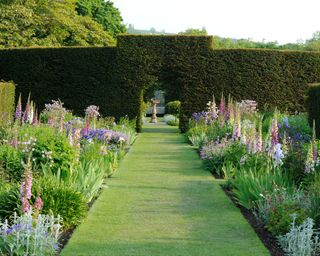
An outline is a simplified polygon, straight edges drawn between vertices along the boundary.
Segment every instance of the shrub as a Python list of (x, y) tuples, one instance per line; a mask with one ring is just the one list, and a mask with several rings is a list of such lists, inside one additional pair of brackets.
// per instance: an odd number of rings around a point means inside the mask
[(275, 209), (271, 212), (267, 225), (266, 225), (268, 230), (274, 235), (283, 235), (287, 233), (290, 229), (290, 226), (292, 222), (293, 216), (295, 217), (295, 223), (300, 226), (307, 217), (307, 214), (305, 210), (298, 205), (300, 204), (289, 202), (284, 202), (281, 204), (277, 205)]
[(14, 83), (10, 82), (1, 82), (0, 80), (0, 126), (8, 125), (8, 124), (12, 123), (13, 119), (13, 115), (15, 102), (15, 87)]
[(246, 154), (246, 147), (242, 144), (238, 142), (233, 141), (232, 139), (223, 138), (220, 140), (212, 141), (204, 145), (200, 150), (200, 155), (202, 159), (206, 161), (211, 171), (216, 174), (221, 175), (222, 167), (225, 163), (229, 162), (234, 164), (238, 166), (242, 157)]
[(59, 168), (63, 175), (68, 175), (69, 170), (71, 165), (76, 159), (76, 153), (75, 149), (71, 146), (65, 134), (60, 132), (57, 130), (50, 127), (45, 127), (23, 126), (19, 131), (21, 140), (27, 140), (31, 137), (36, 138), (35, 146), (33, 152), (34, 164), (38, 165), (50, 163), (52, 166), (52, 170), (56, 172)]
[(40, 195), (43, 201), (42, 214), (52, 214), (56, 216), (60, 215), (62, 218), (63, 228), (66, 229), (78, 225), (85, 216), (87, 211), (87, 207), (86, 202), (83, 195), (67, 183), (60, 181), (59, 182), (55, 179), (49, 179), (47, 175), (46, 177), (42, 177), (35, 181), (32, 190), (32, 195)]
[(10, 186), (4, 190), (0, 192), (0, 219), (9, 219), (14, 213), (15, 211), (19, 216), (21, 213), (21, 199), (20, 195), (19, 186), (15, 184)]
[(315, 125), (317, 138), (320, 138), (320, 83), (315, 83), (317, 84), (313, 84), (309, 87), (307, 99), (307, 103), (308, 117), (309, 123), (312, 128), (313, 125), (313, 121), (315, 121)]
[(180, 112), (181, 102), (177, 100), (176, 101), (168, 102), (166, 105), (166, 112), (167, 114), (171, 114), (176, 116), (179, 115)]
[(6, 178), (7, 177), (9, 180), (14, 181), (19, 181), (23, 172), (23, 166), (21, 162), (24, 156), (22, 152), (16, 149), (12, 146), (7, 144), (0, 144), (0, 172), (2, 171)]
[(170, 126), (179, 126), (179, 120), (177, 119), (175, 120), (171, 120), (166, 123)]
[(175, 116), (170, 114), (166, 114), (165, 116), (164, 114), (163, 121), (166, 123), (169, 121), (175, 120), (177, 118)]

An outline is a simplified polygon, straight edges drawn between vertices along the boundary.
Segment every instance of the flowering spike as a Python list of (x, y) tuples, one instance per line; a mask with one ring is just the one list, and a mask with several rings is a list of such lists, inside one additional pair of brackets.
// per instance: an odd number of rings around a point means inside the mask
[(219, 108), (219, 113), (224, 116), (225, 114), (225, 99), (223, 94), (222, 92)]
[(34, 206), (34, 208), (38, 210), (38, 211), (42, 211), (41, 210), (43, 206), (43, 202), (41, 197), (39, 195), (36, 199)]
[(35, 108), (35, 112), (33, 116), (32, 124), (36, 126), (37, 124), (38, 126), (38, 113), (36, 109)]
[(316, 161), (317, 159), (317, 153), (316, 138), (315, 122), (315, 120), (313, 120), (313, 129), (312, 144), (312, 148), (313, 160)]
[(236, 108), (235, 115), (235, 119), (233, 131), (232, 137), (235, 139), (240, 139), (241, 137), (241, 113), (239, 108), (237, 106)]
[(274, 116), (272, 120), (271, 127), (271, 148), (274, 148), (278, 143), (279, 142), (278, 137), (278, 129), (277, 114), (277, 110), (275, 110), (275, 112)]
[(29, 119), (30, 111), (30, 92), (28, 98), (26, 105), (25, 110), (26, 111), (24, 111), (22, 119), (23, 123), (27, 123)]
[(263, 142), (262, 127), (262, 119), (259, 124), (258, 138), (257, 141), (257, 150), (258, 152), (262, 152), (263, 150)]
[(22, 108), (21, 97), (21, 93), (19, 96), (18, 102), (16, 107), (15, 116), (15, 120), (20, 121), (22, 117)]
[(313, 145), (312, 141), (309, 145), (308, 149), (307, 158), (305, 165), (305, 173), (313, 173), (314, 171), (315, 165), (315, 161), (313, 159)]

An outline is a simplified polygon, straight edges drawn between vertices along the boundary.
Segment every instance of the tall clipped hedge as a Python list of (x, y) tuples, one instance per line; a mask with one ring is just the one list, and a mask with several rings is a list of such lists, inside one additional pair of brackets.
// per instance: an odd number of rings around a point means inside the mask
[(40, 109), (52, 99), (60, 98), (68, 108), (73, 109), (76, 114), (82, 114), (86, 106), (92, 104), (99, 105), (103, 115), (112, 115), (118, 117), (126, 114), (131, 118), (137, 118), (137, 129), (141, 130), (141, 112), (144, 96), (157, 82), (161, 82), (162, 89), (167, 92), (167, 100), (181, 100), (180, 123), (180, 130), (186, 131), (190, 115), (194, 112), (203, 110), (213, 94), (219, 96), (222, 92), (226, 95), (231, 94), (236, 100), (247, 99), (257, 100), (260, 108), (274, 108), (304, 111), (304, 98), (307, 92), (307, 84), (320, 81), (320, 53), (314, 52), (304, 52), (246, 49), (236, 49), (222, 50), (212, 49), (212, 36), (185, 36), (181, 35), (165, 36), (124, 35), (118, 37), (118, 46), (113, 48), (82, 48), (24, 49), (0, 50), (0, 78), (13, 81), (18, 84), (17, 90), (26, 99), (29, 91)]
[(51, 102), (51, 100), (60, 98), (65, 104), (66, 107), (73, 110), (77, 114), (83, 114), (86, 107), (91, 104), (99, 105), (103, 114), (108, 115), (114, 115), (119, 111), (119, 107), (117, 103), (121, 97), (119, 93), (119, 89), (113, 82), (113, 71), (116, 54), (116, 48), (114, 47), (106, 48), (45, 48), (23, 49), (14, 49), (0, 50), (0, 78), (6, 80), (13, 80), (17, 85), (16, 89), (17, 95), (22, 94), (22, 99), (26, 100), (29, 93), (39, 109), (43, 109), (45, 103)]
[(14, 106), (15, 102), (15, 84), (11, 82), (6, 82), (0, 81), (0, 126), (6, 125), (12, 123), (13, 119)]
[(202, 110), (206, 107), (206, 103), (212, 98), (212, 94), (219, 96), (222, 92), (226, 95), (231, 94), (236, 100), (247, 99), (257, 100), (260, 109), (267, 108), (272, 109), (275, 107), (282, 110), (297, 111), (305, 111), (305, 106), (304, 102), (308, 87), (308, 83), (320, 81), (320, 53), (284, 51), (257, 50), (209, 50), (205, 54), (197, 55), (190, 55), (190, 68), (186, 65), (181, 72), (180, 82), (184, 84), (182, 96), (182, 110), (180, 122), (182, 130), (186, 129), (188, 119), (193, 112)]
[(310, 85), (308, 92), (307, 102), (308, 116), (310, 126), (313, 126), (313, 121), (315, 121), (315, 125), (317, 138), (320, 138), (320, 83), (315, 83)]
[[(273, 108), (277, 107), (282, 110), (297, 111), (304, 111), (304, 100), (307, 90), (307, 84), (320, 80), (320, 53), (309, 52), (235, 49), (229, 50), (216, 50), (212, 48), (212, 37), (208, 36), (129, 36), (118, 37), (118, 47), (122, 53), (123, 65), (126, 59), (130, 59), (130, 66), (122, 76), (125, 81), (130, 81), (131, 85), (128, 83), (121, 85), (136, 90), (139, 96), (139, 90), (147, 90), (148, 86), (158, 80), (165, 81), (164, 88), (167, 92), (174, 92), (177, 99), (181, 100), (180, 129), (186, 132), (188, 124), (188, 120), (192, 113), (203, 110), (213, 95), (229, 94), (237, 100), (248, 99), (256, 100), (261, 108)], [(138, 119), (137, 127), (141, 128), (141, 123)], [(132, 63), (136, 63), (135, 67)]]

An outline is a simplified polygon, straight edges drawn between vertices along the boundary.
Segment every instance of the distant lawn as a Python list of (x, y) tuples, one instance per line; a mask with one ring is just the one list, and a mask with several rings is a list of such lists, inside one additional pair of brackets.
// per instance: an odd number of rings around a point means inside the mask
[(109, 182), (109, 187), (105, 189), (93, 206), (88, 217), (84, 222), (75, 232), (62, 254), (64, 256), (96, 255), (117, 256), (205, 256), (210, 255), (251, 256), (260, 256), (269, 255), (267, 250), (242, 215), (220, 188), (219, 181), (215, 179), (202, 167), (202, 163), (195, 151), (187, 144), (184, 136), (179, 134), (177, 128), (160, 125), (147, 125), (122, 163), (119, 171)]

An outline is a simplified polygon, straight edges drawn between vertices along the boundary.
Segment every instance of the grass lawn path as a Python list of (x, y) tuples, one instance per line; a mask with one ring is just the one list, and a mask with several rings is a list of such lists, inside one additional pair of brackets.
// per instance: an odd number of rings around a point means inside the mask
[(108, 183), (109, 187), (104, 190), (91, 209), (85, 221), (76, 230), (66, 247), (62, 252), (62, 256), (79, 256), (84, 255), (101, 256), (206, 256), (212, 255), (222, 256), (260, 256), (269, 255), (267, 250), (242, 215), (220, 188), (219, 181), (214, 179), (209, 173), (203, 169), (202, 163), (197, 154), (186, 142), (184, 136), (178, 133), (178, 129), (162, 125), (147, 125), (126, 157), (121, 163), (120, 169)]

